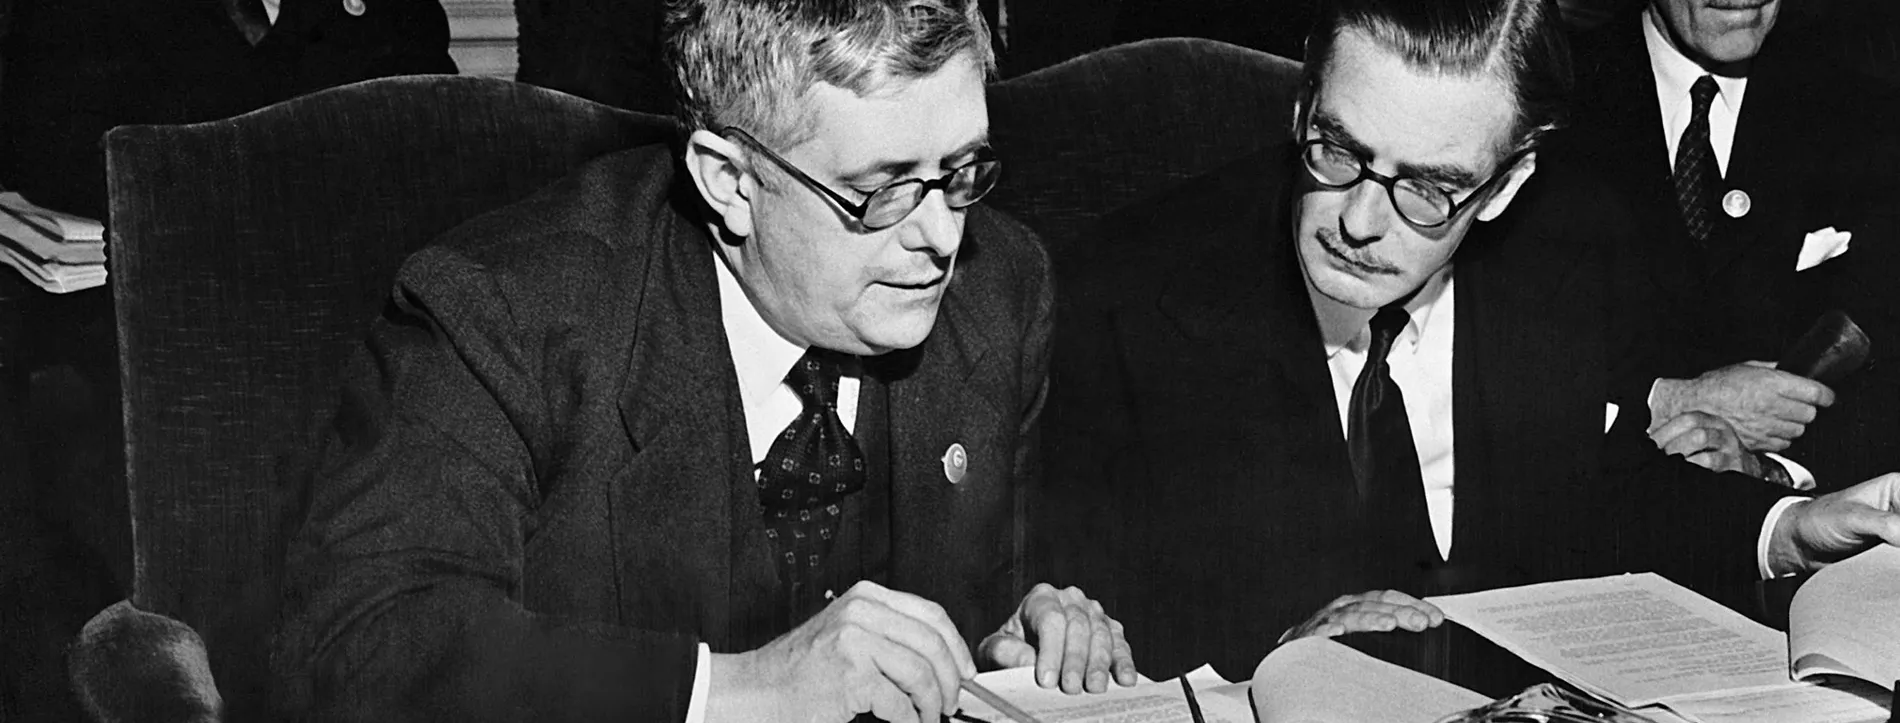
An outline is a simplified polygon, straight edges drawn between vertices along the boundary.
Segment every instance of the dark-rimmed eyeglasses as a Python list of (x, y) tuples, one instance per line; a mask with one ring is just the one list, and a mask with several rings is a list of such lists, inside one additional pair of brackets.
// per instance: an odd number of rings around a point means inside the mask
[(1369, 179), (1385, 188), (1393, 206), (1406, 221), (1419, 227), (1432, 228), (1444, 225), (1476, 200), (1485, 196), (1487, 191), (1515, 165), (1530, 149), (1521, 150), (1508, 157), (1494, 174), (1461, 201), (1454, 200), (1451, 192), (1419, 178), (1404, 176), (1396, 177), (1383, 175), (1370, 169), (1368, 158), (1338, 143), (1322, 138), (1305, 141), (1300, 149), (1303, 163), (1316, 182), (1322, 187), (1331, 190), (1343, 190)]
[(942, 190), (946, 205), (952, 209), (961, 209), (976, 203), (994, 187), (1000, 175), (1000, 160), (983, 157), (956, 168), (936, 179), (909, 178), (889, 183), (873, 191), (861, 202), (853, 202), (818, 181), (767, 147), (745, 130), (729, 125), (722, 133), (731, 133), (754, 148), (800, 182), (824, 195), (868, 230), (876, 230), (894, 226), (919, 207), (931, 190)]

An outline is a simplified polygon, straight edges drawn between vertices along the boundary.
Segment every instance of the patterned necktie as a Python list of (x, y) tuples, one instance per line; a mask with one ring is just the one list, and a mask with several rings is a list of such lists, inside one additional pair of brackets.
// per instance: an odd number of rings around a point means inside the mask
[(807, 351), (785, 378), (803, 403), (803, 410), (775, 440), (759, 466), (758, 487), (767, 525), (766, 536), (773, 541), (781, 577), (788, 585), (808, 582), (829, 550), (840, 521), (840, 500), (864, 487), (864, 459), (858, 445), (837, 414), (836, 406), (841, 369), (839, 355), (813, 348)]
[(1707, 244), (1714, 227), (1714, 190), (1722, 178), (1710, 142), (1709, 110), (1718, 89), (1713, 77), (1704, 75), (1694, 83), (1691, 90), (1693, 106), (1691, 119), (1680, 137), (1675, 159), (1673, 177), (1677, 200), (1688, 234), (1698, 245)]
[(1410, 318), (1403, 308), (1394, 304), (1381, 309), (1370, 321), (1371, 341), (1364, 366), (1354, 385), (1348, 412), (1348, 447), (1360, 498), (1367, 508), (1371, 531), (1378, 548), (1403, 565), (1435, 563), (1439, 559), (1429, 523), (1418, 459), (1401, 391), (1390, 376), (1387, 355)]

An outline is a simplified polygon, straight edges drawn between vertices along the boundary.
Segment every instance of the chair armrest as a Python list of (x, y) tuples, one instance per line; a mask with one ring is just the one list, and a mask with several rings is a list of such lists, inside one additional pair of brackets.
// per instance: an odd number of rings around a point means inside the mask
[(223, 703), (212, 676), (204, 642), (190, 626), (170, 618), (137, 609), (128, 599), (108, 607), (88, 621), (68, 650), (68, 672), (74, 692), (91, 717), (99, 723), (119, 723), (123, 721), (169, 721), (181, 723), (214, 723), (222, 718)]

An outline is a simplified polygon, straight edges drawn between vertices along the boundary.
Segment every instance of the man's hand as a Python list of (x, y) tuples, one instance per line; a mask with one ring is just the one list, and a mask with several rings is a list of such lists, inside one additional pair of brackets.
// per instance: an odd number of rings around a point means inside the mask
[(1036, 667), (1036, 681), (1044, 689), (1059, 685), (1065, 693), (1104, 692), (1111, 676), (1122, 687), (1137, 684), (1137, 673), (1121, 622), (1108, 618), (1101, 605), (1074, 587), (1058, 590), (1045, 582), (1034, 587), (1008, 621), (981, 643), (979, 649), (985, 660), (999, 667)]
[(1683, 456), (1689, 462), (1713, 471), (1737, 471), (1759, 479), (1763, 477), (1763, 469), (1760, 457), (1745, 449), (1738, 435), (1730, 424), (1720, 417), (1703, 412), (1686, 412), (1650, 431), (1649, 436), (1665, 454)]
[(1651, 419), (1667, 422), (1687, 412), (1698, 411), (1721, 417), (1733, 427), (1749, 451), (1781, 452), (1805, 432), (1805, 426), (1814, 419), (1820, 407), (1830, 406), (1835, 399), (1832, 390), (1818, 382), (1774, 369), (1772, 364), (1757, 361), (1731, 365), (1707, 372), (1692, 380), (1658, 379), (1651, 402)]
[(1846, 489), (1795, 504), (1786, 510), (1771, 533), (1769, 563), (1770, 571), (1776, 575), (1812, 571), (1880, 544), (1900, 545), (1900, 473), (1889, 473)]
[(1333, 637), (1358, 632), (1380, 632), (1401, 629), (1418, 632), (1440, 625), (1444, 619), (1444, 613), (1435, 606), (1405, 593), (1393, 590), (1381, 590), (1342, 596), (1332, 601), (1306, 621), (1287, 630), (1280, 638), (1281, 643), (1304, 637)]
[(972, 656), (943, 609), (932, 601), (861, 581), (804, 624), (757, 650), (735, 655), (714, 655), (711, 661), (707, 721), (791, 720), (802, 721), (849, 721), (860, 713), (870, 713), (885, 721), (937, 723), (944, 712), (956, 711), (960, 682), (976, 674)]

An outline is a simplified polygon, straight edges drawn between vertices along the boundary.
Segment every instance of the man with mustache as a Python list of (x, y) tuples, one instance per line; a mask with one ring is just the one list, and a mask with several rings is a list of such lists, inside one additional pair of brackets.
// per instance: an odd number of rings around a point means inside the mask
[(1681, 343), (1686, 353), (1649, 368), (1651, 428), (1656, 444), (1706, 467), (1737, 470), (1800, 487), (1838, 488), (1899, 464), (1900, 378), (1879, 362), (1830, 388), (1768, 367), (1826, 310), (1843, 309), (1870, 334), (1877, 357), (1900, 341), (1891, 278), (1900, 271), (1892, 187), (1899, 137), (1893, 127), (1896, 107), (1890, 87), (1852, 67), (1818, 5), (1765, 0), (1652, 0), (1578, 39), (1578, 103), (1572, 128), (1555, 139), (1547, 160), (1592, 170), (1630, 200), (1643, 233), (1624, 250), (1643, 282), (1632, 287), (1650, 301), (1632, 308), (1661, 322), (1661, 337)]
[(1304, 88), (1291, 145), (1251, 155), (1108, 221), (1091, 258), (1058, 270), (1062, 291), (1048, 418), (1047, 549), (1057, 570), (1103, 597), (1157, 675), (1207, 660), (1229, 675), (1245, 675), (1279, 639), (1436, 625), (1443, 617), (1413, 596), (1649, 568), (1708, 592), (1822, 564), (1882, 541), (1900, 543), (1900, 474), (1817, 499), (1784, 498), (1785, 488), (1667, 458), (1646, 438), (1642, 396), (1616, 384), (1640, 334), (1610, 325), (1626, 278), (1605, 239), (1634, 235), (1629, 216), (1591, 179), (1542, 163), (1542, 142), (1563, 119), (1571, 73), (1554, 6), (1539, 0), (1338, 0), (1309, 38)]
[(656, 143), (606, 155), (529, 199), (472, 221), (405, 262), (386, 310), (346, 373), (341, 411), (286, 560), (286, 607), (278, 644), (282, 703), (297, 720), (846, 721), (866, 712), (888, 721), (939, 721), (979, 666), (1034, 666), (1039, 684), (1075, 694), (1137, 679), (1119, 624), (1077, 589), (1030, 583), (1020, 511), (1033, 481), (1052, 307), (1046, 255), (1023, 226), (976, 205), (998, 178), (984, 93), (994, 62), (987, 27), (972, 0), (675, 0), (666, 18), (667, 61), (679, 87), (683, 143)]

